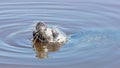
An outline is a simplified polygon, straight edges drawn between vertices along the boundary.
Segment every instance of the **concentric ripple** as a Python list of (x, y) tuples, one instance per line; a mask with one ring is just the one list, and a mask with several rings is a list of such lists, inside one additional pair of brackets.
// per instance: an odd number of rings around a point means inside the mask
[[(85, 68), (111, 68), (116, 67), (114, 68), (119, 68), (119, 64), (120, 60), (119, 59), (120, 55), (119, 50), (120, 52), (120, 41), (119, 43), (120, 37), (120, 22), (119, 24), (120, 18), (120, 8), (118, 7), (120, 3), (120, 0), (119, 2), (114, 0), (109, 0), (109, 2), (99, 1), (94, 0), (90, 1), (86, 0), (59, 0), (61, 1), (55, 0), (50, 0), (52, 1), (46, 0), (42, 0), (38, 1), (34, 0), (29, 1), (29, 0), (24, 1), (22, 0), (19, 3), (17, 0), (13, 0), (10, 2), (11, 1), (3, 2), (5, 1), (0, 1), (0, 49), (0, 64), (4, 67), (11, 65), (14, 68), (14, 66), (18, 65), (22, 66), (26, 66), (42, 68), (49, 68), (47, 67), (55, 68)], [(35, 57), (35, 53), (32, 47), (32, 40), (31, 42), (32, 37), (32, 33), (35, 28), (36, 21), (41, 21), (45, 22), (50, 26), (55, 26), (59, 28), (65, 32), (68, 35), (69, 41), (58, 50), (59, 51), (53, 52), (51, 52), (47, 55), (50, 57), (43, 59), (39, 59)]]

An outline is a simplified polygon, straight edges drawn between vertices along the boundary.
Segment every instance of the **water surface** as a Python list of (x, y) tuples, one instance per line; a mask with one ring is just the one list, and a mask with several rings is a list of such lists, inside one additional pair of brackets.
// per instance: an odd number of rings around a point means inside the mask
[[(120, 41), (119, 43), (120, 37), (120, 1), (118, 0), (105, 0), (107, 1), (101, 0), (100, 1), (94, 0), (43, 0), (25, 0), (27, 1), (22, 0), (18, 1), (19, 0), (3, 0), (5, 1), (0, 1), (0, 51), (0, 67), (5, 68), (11, 68), (9, 67), (16, 68), (28, 68), (26, 67), (33, 68), (81, 68), (118, 68), (120, 67), (119, 62), (120, 64), (120, 52), (119, 54), (120, 48)], [(39, 59), (35, 57), (35, 53), (32, 47), (32, 31), (33, 31), (35, 27), (36, 21), (42, 21), (47, 23), (48, 25), (57, 27), (64, 31), (68, 36), (69, 37), (69, 41), (57, 51), (55, 52), (51, 52), (47, 55), (50, 57), (43, 59)]]

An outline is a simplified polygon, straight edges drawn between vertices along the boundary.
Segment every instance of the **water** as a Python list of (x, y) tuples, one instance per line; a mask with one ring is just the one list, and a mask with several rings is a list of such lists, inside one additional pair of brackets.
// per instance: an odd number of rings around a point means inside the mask
[[(120, 67), (119, 62), (120, 64), (120, 52), (119, 54), (120, 48), (120, 21), (120, 1), (118, 0), (105, 0), (107, 1), (101, 0), (97, 1), (97, 0), (49, 0), (25, 0), (27, 1), (21, 0), (6, 0), (2, 1), (2, 0), (0, 2), (0, 68), (11, 68), (9, 67), (16, 68), (27, 68), (25, 67), (34, 68), (85, 68), (118, 68)], [(35, 53), (32, 47), (32, 31), (33, 31), (35, 27), (36, 21), (43, 21), (50, 25), (59, 27), (62, 30), (68, 35), (69, 39), (69, 41), (57, 51), (55, 52), (50, 52), (48, 55), (49, 57), (45, 59), (39, 59), (35, 57)]]

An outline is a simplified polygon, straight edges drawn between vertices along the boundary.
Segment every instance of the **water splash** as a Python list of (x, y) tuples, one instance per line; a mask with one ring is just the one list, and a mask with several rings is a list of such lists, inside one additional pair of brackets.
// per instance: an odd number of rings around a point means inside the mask
[[(27, 65), (30, 67), (38, 66), (39, 67), (43, 67), (47, 68), (49, 66), (53, 68), (57, 66), (57, 67), (76, 68), (80, 67), (85, 68), (91, 67), (92, 68), (96, 67), (99, 68), (111, 68), (115, 67), (118, 68), (120, 60), (119, 61), (120, 53), (119, 55), (120, 47), (120, 43), (119, 42), (120, 38), (119, 23), (120, 19), (119, 15), (120, 11), (118, 6), (120, 2), (118, 1), (113, 0), (109, 0), (109, 2), (91, 0), (93, 1), (84, 0), (86, 1), (80, 0), (74, 0), (68, 1), (62, 0), (58, 1), (54, 0), (50, 1), (46, 0), (26, 2), (29, 0), (19, 2), (15, 0), (12, 0), (12, 2), (9, 1), (5, 2), (4, 1), (0, 2), (0, 54), (0, 64), (4, 64), (5, 67), (7, 64), (12, 65), (18, 65), (22, 66)], [(34, 28), (34, 24), (37, 24), (33, 21), (44, 21), (48, 23), (46, 24), (56, 25), (60, 27), (63, 31), (67, 33), (69, 37), (69, 41), (58, 50), (59, 51), (53, 52), (48, 54), (49, 58), (45, 59), (38, 59), (33, 56), (35, 56), (35, 52), (33, 51), (31, 38), (32, 40), (32, 32)]]

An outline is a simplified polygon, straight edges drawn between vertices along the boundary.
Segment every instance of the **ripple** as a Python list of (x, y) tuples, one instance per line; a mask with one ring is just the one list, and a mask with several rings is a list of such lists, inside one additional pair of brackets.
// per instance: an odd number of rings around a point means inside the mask
[[(116, 2), (112, 3), (113, 1), (111, 0), (110, 3), (94, 1), (88, 2), (90, 1), (64, 1), (60, 0), (62, 1), (51, 1), (27, 2), (10, 2), (0, 3), (0, 32), (0, 61), (1, 59), (0, 64), (21, 65), (38, 66), (47, 68), (49, 66), (54, 66), (67, 67), (72, 68), (73, 67), (77, 68), (81, 66), (83, 68), (89, 68), (86, 66), (90, 66), (92, 68), (95, 64), (97, 68), (100, 66), (101, 67), (107, 67), (111, 68), (107, 65), (113, 66), (111, 65), (116, 66), (111, 62), (118, 64), (119, 60), (117, 61), (113, 60), (120, 56), (119, 52), (120, 50), (120, 46), (119, 39), (120, 41), (119, 35), (120, 37), (119, 24), (120, 18), (119, 14), (120, 12), (119, 7), (119, 3), (115, 1)], [(32, 36), (32, 31), (33, 31), (35, 27), (36, 21), (45, 21), (48, 25), (52, 26), (56, 26), (67, 33), (69, 38), (69, 41), (58, 50), (59, 51), (49, 53), (49, 57), (45, 59), (39, 59), (35, 58), (35, 53), (32, 47), (32, 40), (31, 42)]]

